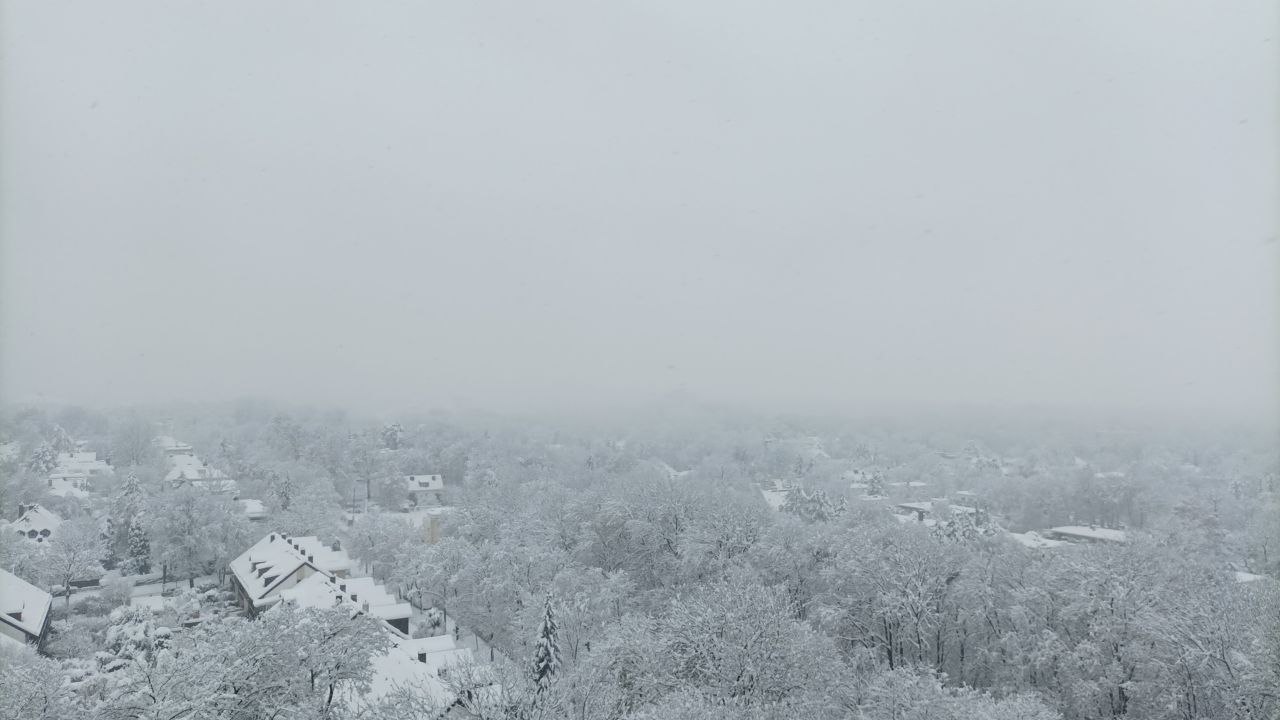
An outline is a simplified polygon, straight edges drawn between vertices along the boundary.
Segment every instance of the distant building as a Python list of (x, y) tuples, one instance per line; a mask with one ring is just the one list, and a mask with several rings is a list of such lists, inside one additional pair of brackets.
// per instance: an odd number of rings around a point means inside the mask
[(93, 484), (90, 478), (83, 473), (60, 471), (55, 471), (47, 477), (48, 490), (49, 494), (61, 497), (69, 497), (84, 498), (88, 497), (93, 489)]
[(64, 497), (86, 497), (93, 491), (96, 479), (113, 475), (114, 471), (108, 463), (98, 459), (95, 452), (78, 451), (69, 453), (59, 453), (57, 457), (57, 465), (47, 478), (49, 493)]
[(439, 505), (443, 503), (444, 481), (442, 475), (436, 474), (405, 475), (403, 481), (408, 497), (408, 502), (414, 506), (422, 506), (428, 504), (434, 504)]
[(1011, 539), (1027, 548), (1036, 549), (1047, 549), (1070, 544), (1065, 541), (1046, 538), (1039, 534), (1033, 531), (1022, 533), (1007, 533), (1007, 536)]
[(242, 499), (237, 501), (240, 505), (245, 516), (250, 522), (259, 522), (264, 521), (267, 517), (267, 513), (264, 504), (261, 500), (253, 499)]
[[(927, 516), (933, 515), (937, 510), (935, 502), (940, 504), (945, 501), (939, 498), (932, 501), (899, 503), (895, 507), (908, 516), (914, 514), (919, 522), (925, 521)], [(971, 514), (978, 513), (977, 508), (963, 505), (948, 504), (951, 511)]]
[(320, 574), (344, 577), (349, 575), (353, 563), (347, 553), (336, 546), (326, 546), (315, 537), (293, 537), (273, 531), (232, 561), (229, 566), (237, 599), (243, 611), (254, 616), (280, 601), (280, 593), (295, 586), (312, 575)]
[(774, 479), (765, 483), (761, 484), (760, 489), (761, 495), (770, 508), (774, 510), (780, 510), (785, 505), (791, 491), (798, 487), (793, 483), (783, 479)]
[(70, 453), (58, 453), (58, 469), (70, 472), (79, 472), (91, 477), (107, 476), (112, 475), (114, 471), (106, 461), (98, 459), (96, 452), (77, 451)]
[(1098, 543), (1096, 542), (1123, 543), (1127, 541), (1127, 535), (1125, 531), (1116, 529), (1100, 528), (1089, 526), (1061, 526), (1042, 531), (1042, 535), (1052, 539), (1078, 543), (1083, 542)]
[(0, 644), (13, 645), (41, 645), (48, 631), (52, 596), (48, 593), (5, 570), (0, 569)]
[(239, 493), (238, 483), (224, 472), (206, 465), (201, 459), (194, 455), (178, 455), (169, 457), (171, 468), (164, 479), (174, 488), (188, 486), (217, 494), (228, 494), (235, 498)]
[(9, 531), (14, 532), (32, 542), (43, 543), (56, 531), (62, 520), (58, 515), (37, 504), (25, 505), (19, 504), (18, 509), (18, 519), (8, 527)]
[(153, 444), (164, 452), (167, 457), (171, 457), (187, 455), (194, 455), (194, 448), (189, 444), (180, 441), (170, 436), (158, 436), (153, 440)]

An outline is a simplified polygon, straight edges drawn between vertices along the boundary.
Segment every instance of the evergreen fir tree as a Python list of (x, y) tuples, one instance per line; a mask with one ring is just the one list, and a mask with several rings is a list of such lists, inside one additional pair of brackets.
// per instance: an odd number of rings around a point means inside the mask
[(553, 677), (560, 667), (561, 659), (558, 643), (558, 629), (554, 616), (551, 596), (547, 595), (544, 606), (544, 614), (538, 632), (537, 643), (534, 651), (533, 666), (533, 678), (539, 694), (549, 687)]
[(134, 514), (129, 526), (128, 545), (128, 552), (124, 569), (131, 574), (143, 574), (149, 572), (150, 548), (149, 538), (142, 520), (142, 513)]
[(116, 556), (124, 555), (127, 570), (127, 561), (131, 556), (130, 549), (130, 536), (134, 518), (143, 510), (144, 498), (141, 483), (136, 474), (131, 472), (120, 486), (113, 500), (108, 521), (110, 530), (107, 538), (109, 549)]
[(118, 567), (120, 563), (120, 559), (115, 539), (119, 531), (116, 522), (112, 517), (108, 516), (102, 526), (101, 538), (106, 549), (106, 555), (103, 561), (104, 568), (112, 569)]

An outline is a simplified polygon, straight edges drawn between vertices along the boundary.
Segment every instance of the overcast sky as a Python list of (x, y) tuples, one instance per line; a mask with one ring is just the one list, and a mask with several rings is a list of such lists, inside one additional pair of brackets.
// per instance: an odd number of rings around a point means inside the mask
[(1222, 407), (1272, 412), (1280, 395), (1280, 244), (1277, 240), (1277, 10), (1272, 0), (1114, 2), (591, 1), (323, 2), (5, 2), (0, 17), (0, 397), (100, 404), (257, 396), (385, 410), (457, 405), (520, 410), (645, 401), (680, 389), (702, 398), (795, 410), (963, 404), (1092, 404), (1133, 408)]

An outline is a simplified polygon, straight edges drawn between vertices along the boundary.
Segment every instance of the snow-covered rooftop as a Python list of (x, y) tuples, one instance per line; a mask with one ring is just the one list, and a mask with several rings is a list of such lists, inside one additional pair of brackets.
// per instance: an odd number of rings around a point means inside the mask
[(429, 653), (424, 661), (420, 660), (413, 647), (404, 641), (395, 645), (386, 653), (372, 659), (373, 675), (368, 693), (358, 700), (357, 704), (377, 702), (398, 689), (410, 688), (429, 697), (441, 706), (450, 705), (455, 698), (445, 678), (452, 667), (471, 663), (471, 650), (455, 648)]
[(162, 435), (153, 439), (153, 444), (168, 454), (175, 455), (193, 452), (193, 447), (189, 444), (178, 440), (171, 436), (166, 436)]
[(39, 505), (31, 505), (19, 516), (18, 520), (9, 526), (8, 531), (17, 532), (34, 541), (41, 542), (55, 531), (62, 521), (59, 516)]
[(438, 474), (419, 474), (404, 476), (405, 485), (409, 492), (435, 492), (442, 491), (444, 487), (443, 477)]
[(263, 501), (256, 499), (245, 499), (243, 498), (238, 501), (246, 517), (250, 520), (260, 520), (265, 518), (267, 513)]
[(292, 587), (280, 592), (280, 597), (285, 601), (295, 603), (301, 607), (322, 608), (333, 607), (340, 604), (346, 605), (355, 611), (361, 611), (370, 616), (387, 621), (408, 619), (412, 613), (412, 607), (406, 602), (400, 602), (372, 578), (367, 577), (351, 578), (340, 578), (326, 573), (312, 575)]
[[(893, 517), (899, 522), (904, 524), (914, 522), (916, 521), (916, 515), (893, 514)], [(933, 518), (925, 517), (922, 522), (924, 526), (929, 527), (935, 526), (937, 521)]]
[(60, 497), (69, 497), (84, 498), (88, 497), (90, 493), (80, 487), (86, 477), (82, 475), (70, 477), (50, 475), (48, 493)]
[[(906, 510), (922, 513), (932, 513), (934, 510), (934, 501), (922, 501), (920, 502), (906, 502), (897, 504), (896, 507)], [(976, 513), (977, 509), (966, 505), (949, 504), (951, 511), (967, 513)]]
[(308, 566), (318, 572), (330, 574), (348, 571), (352, 564), (346, 551), (330, 549), (313, 536), (301, 537), (290, 537), (273, 531), (231, 562), (230, 568), (240, 585), (249, 596), (255, 607), (262, 607), (273, 603), (277, 598), (271, 594), (301, 567)]
[(1128, 541), (1125, 531), (1121, 530), (1083, 526), (1059, 526), (1043, 531), (1044, 533), (1063, 540), (1078, 540), (1122, 543)]
[(48, 593), (5, 570), (0, 569), (0, 620), (33, 638), (38, 638), (42, 633), (52, 602), (52, 596)]
[(790, 491), (788, 490), (767, 489), (762, 487), (760, 491), (765, 501), (773, 511), (779, 510), (785, 505)]
[(1022, 533), (1007, 533), (1008, 537), (1026, 547), (1036, 549), (1042, 549), (1056, 547), (1068, 544), (1064, 541), (1048, 539), (1033, 531)]
[(98, 460), (95, 452), (74, 452), (70, 453), (59, 453), (56, 467), (53, 474), (65, 476), (88, 476), (109, 475), (113, 473), (111, 466), (104, 461)]

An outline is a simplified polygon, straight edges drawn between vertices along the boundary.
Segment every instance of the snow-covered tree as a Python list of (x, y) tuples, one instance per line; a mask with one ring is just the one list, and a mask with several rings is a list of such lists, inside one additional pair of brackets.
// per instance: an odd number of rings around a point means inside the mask
[(120, 467), (134, 467), (146, 465), (157, 459), (159, 454), (153, 442), (155, 433), (153, 424), (136, 413), (131, 413), (113, 425), (111, 437), (111, 455), (113, 463)]
[(296, 461), (302, 458), (307, 439), (307, 432), (296, 420), (284, 414), (273, 417), (268, 428), (268, 439), (271, 444), (285, 459)]
[(377, 621), (364, 616), (352, 617), (347, 609), (300, 609), (287, 605), (271, 609), (255, 622), (238, 618), (216, 623), (204, 623), (174, 638), (169, 650), (155, 654), (155, 663), (131, 662), (122, 667), (95, 714), (107, 720), (130, 718), (203, 718), (223, 720), (256, 720), (262, 718), (338, 718), (352, 710), (352, 704), (371, 684), (374, 658), (387, 650), (391, 642)]
[(443, 615), (443, 622), (447, 624), (451, 600), (457, 596), (461, 573), (467, 568), (476, 567), (478, 563), (476, 551), (470, 544), (457, 538), (446, 537), (437, 543), (423, 547), (406, 544), (396, 556), (391, 576), (405, 594), (421, 606), (429, 603), (439, 608)]
[(842, 512), (841, 507), (832, 501), (824, 490), (819, 488), (811, 491), (799, 486), (788, 493), (786, 501), (782, 506), (782, 510), (795, 515), (809, 522), (824, 522), (832, 520)]
[(121, 607), (112, 611), (106, 631), (103, 649), (94, 656), (100, 671), (105, 672), (116, 672), (132, 662), (138, 662), (154, 665), (160, 652), (169, 647), (172, 640), (172, 632), (169, 628), (156, 625), (153, 613), (148, 609), (140, 607)]
[(383, 426), (381, 432), (381, 439), (385, 448), (393, 451), (400, 449), (401, 442), (404, 434), (404, 428), (398, 423), (391, 423)]
[(398, 557), (405, 551), (422, 552), (425, 548), (425, 531), (412, 525), (404, 517), (378, 511), (373, 511), (358, 516), (348, 532), (350, 541), (347, 548), (351, 555), (360, 559), (369, 573), (374, 577), (385, 581), (392, 575)]
[(276, 529), (291, 535), (304, 536), (315, 535), (325, 542), (331, 542), (337, 538), (342, 529), (340, 501), (336, 493), (328, 483), (321, 483), (312, 486), (305, 492), (299, 492), (286, 507), (272, 514), (272, 522)]
[(194, 585), (194, 578), (207, 572), (220, 570), (248, 544), (252, 530), (236, 503), (225, 497), (187, 486), (154, 498), (145, 513), (152, 564), (163, 569), (165, 581), (174, 576), (187, 579), (189, 585)]
[(28, 471), (36, 475), (48, 475), (58, 466), (58, 451), (49, 443), (45, 442), (36, 447), (32, 452), (26, 466)]
[(553, 608), (552, 596), (548, 594), (544, 601), (542, 618), (538, 628), (534, 650), (532, 678), (539, 694), (548, 689), (561, 665), (561, 658), (557, 626)]
[(66, 607), (69, 611), (72, 588), (71, 581), (98, 579), (105, 571), (101, 564), (106, 555), (106, 548), (97, 523), (88, 517), (64, 522), (58, 528), (57, 532), (51, 536), (46, 557), (52, 581), (64, 587)]
[(48, 442), (56, 456), (57, 453), (70, 453), (75, 451), (77, 447), (75, 440), (69, 434), (66, 429), (59, 424), (55, 424)]
[(33, 543), (10, 532), (0, 532), (0, 567), (29, 582), (38, 586), (50, 583), (49, 568), (47, 557), (49, 545)]
[(41, 656), (31, 649), (14, 647), (8, 643), (0, 645), (0, 720), (87, 720), (93, 716), (87, 707), (79, 702), (62, 669), (57, 662)]
[(146, 520), (140, 511), (132, 517), (128, 528), (127, 545), (124, 567), (125, 572), (132, 574), (144, 574), (150, 572), (151, 546)]

